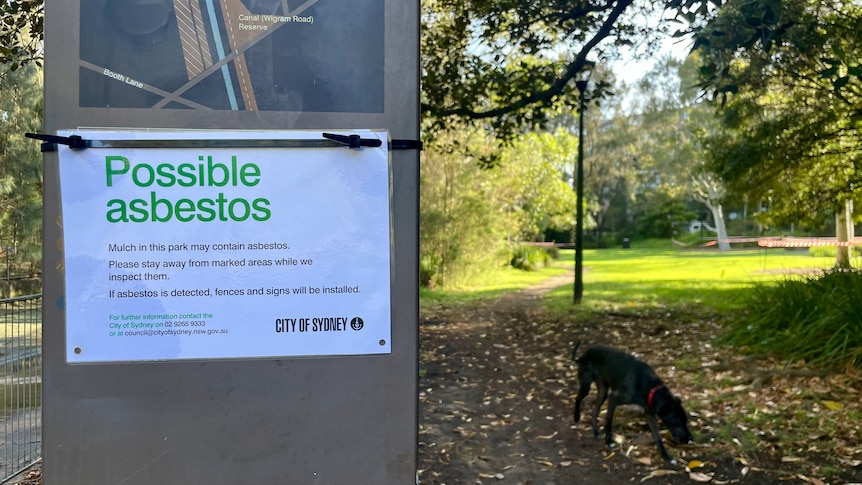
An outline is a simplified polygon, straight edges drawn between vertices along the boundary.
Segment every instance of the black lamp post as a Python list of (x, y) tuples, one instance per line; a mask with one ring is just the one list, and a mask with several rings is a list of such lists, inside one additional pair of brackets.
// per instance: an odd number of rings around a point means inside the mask
[(587, 85), (587, 80), (577, 80), (576, 85), (579, 92), (579, 140), (576, 173), (576, 220), (575, 243), (575, 268), (574, 291), (573, 303), (577, 304), (581, 303), (583, 292), (583, 186), (584, 132), (585, 93)]

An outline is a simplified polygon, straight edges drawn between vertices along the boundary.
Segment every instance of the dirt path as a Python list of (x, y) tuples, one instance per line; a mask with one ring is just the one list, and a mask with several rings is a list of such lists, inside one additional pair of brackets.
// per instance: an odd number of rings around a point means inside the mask
[[(545, 322), (537, 301), (553, 287), (571, 283), (572, 275), (566, 275), (489, 303), (457, 308), (424, 309), (421, 317), (419, 466), (421, 484), (529, 484), (540, 485), (582, 483), (707, 483), (724, 484), (825, 483), (783, 467), (780, 453), (743, 454), (734, 449), (735, 443), (717, 443), (715, 429), (719, 418), (711, 412), (699, 413), (694, 398), (705, 390), (679, 388), (682, 375), (667, 359), (690, 359), (695, 367), (715, 361), (716, 355), (705, 335), (715, 335), (718, 326), (708, 320), (679, 322), (671, 313), (652, 316), (611, 313), (593, 321)], [(585, 343), (604, 343), (625, 348), (653, 364), (670, 388), (687, 402), (696, 444), (668, 449), (679, 462), (676, 466), (662, 462), (655, 449), (640, 410), (621, 407), (614, 422), (620, 446), (613, 450), (594, 438), (586, 420), (574, 427), (571, 417), (576, 369), (570, 360), (573, 343), (581, 339)], [(586, 413), (594, 406), (593, 394), (585, 400)], [(702, 463), (695, 471), (686, 472), (686, 463), (695, 466)]]
[[(648, 315), (615, 310), (585, 319), (550, 320), (542, 313), (539, 301), (551, 288), (572, 283), (572, 275), (565, 275), (492, 302), (452, 308), (423, 309), (420, 320), (419, 439), (420, 484), (427, 485), (473, 485), (480, 484), (543, 485), (644, 483), (649, 484), (855, 484), (862, 483), (862, 427), (858, 418), (862, 413), (859, 376), (838, 375), (825, 377), (779, 369), (713, 348), (711, 343), (719, 327), (708, 315), (684, 315), (658, 311)], [(696, 444), (668, 449), (680, 464), (669, 465), (659, 459), (640, 411), (622, 407), (614, 420), (620, 446), (612, 450), (594, 438), (586, 422), (574, 427), (571, 416), (576, 370), (569, 357), (575, 342), (608, 344), (627, 349), (652, 364), (670, 388), (684, 400)], [(847, 419), (838, 426), (822, 417), (824, 403), (840, 404)], [(9, 482), (22, 485), (41, 485), (41, 463)], [(726, 417), (773, 412), (756, 424), (728, 426)], [(793, 442), (779, 441), (793, 431), (799, 438)], [(585, 413), (595, 404), (592, 395), (585, 400)], [(827, 468), (831, 468), (829, 480), (816, 477)], [(703, 464), (689, 473), (685, 464)], [(750, 443), (752, 433), (762, 442)]]

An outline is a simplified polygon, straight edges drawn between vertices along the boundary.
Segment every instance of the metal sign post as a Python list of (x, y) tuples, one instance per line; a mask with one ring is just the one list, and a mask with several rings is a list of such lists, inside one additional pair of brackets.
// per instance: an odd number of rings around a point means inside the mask
[(43, 473), (45, 485), (239, 483), (400, 484), (416, 482), (418, 313), (418, 146), (418, 48), (419, 2), (381, 0), (47, 0), (45, 11), (45, 131), (60, 142), (45, 152), (44, 197)]

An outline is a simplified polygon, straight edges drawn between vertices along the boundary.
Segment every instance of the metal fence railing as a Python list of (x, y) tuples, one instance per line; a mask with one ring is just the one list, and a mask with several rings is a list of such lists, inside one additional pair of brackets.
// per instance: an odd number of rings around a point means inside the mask
[(0, 355), (2, 359), (2, 392), (3, 404), (0, 419), (0, 484), (40, 459), (42, 451), (41, 388), (42, 295), (27, 296), (0, 300), (0, 323), (1, 328)]

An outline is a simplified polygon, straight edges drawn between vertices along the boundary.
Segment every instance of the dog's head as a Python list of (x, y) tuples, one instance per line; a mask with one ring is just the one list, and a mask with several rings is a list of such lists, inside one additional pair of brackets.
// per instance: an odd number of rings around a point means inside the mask
[(674, 440), (678, 443), (685, 444), (693, 441), (693, 437), (687, 426), (688, 417), (682, 405), (681, 400), (677, 397), (672, 397), (672, 399), (663, 401), (656, 411), (656, 413), (668, 429)]

